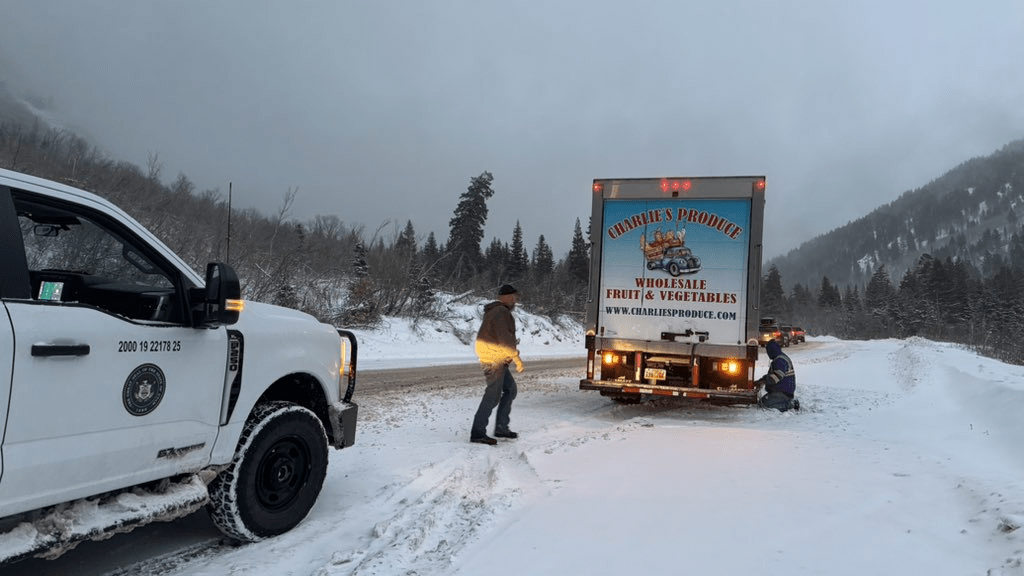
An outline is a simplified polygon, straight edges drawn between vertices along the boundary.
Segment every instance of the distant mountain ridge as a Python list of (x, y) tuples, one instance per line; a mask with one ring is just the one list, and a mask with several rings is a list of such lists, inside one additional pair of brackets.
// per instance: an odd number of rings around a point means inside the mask
[(1010, 238), (1020, 233), (1024, 214), (1024, 139), (1011, 142), (989, 156), (969, 159), (923, 187), (905, 192), (897, 199), (848, 224), (806, 242), (786, 255), (775, 258), (765, 264), (766, 271), (775, 265), (788, 292), (797, 284), (815, 291), (826, 277), (835, 287), (855, 286), (862, 291), (876, 270), (883, 264), (895, 285), (924, 253), (938, 259), (963, 260), (985, 273), (985, 265), (994, 265), (993, 256), (1008, 257)]

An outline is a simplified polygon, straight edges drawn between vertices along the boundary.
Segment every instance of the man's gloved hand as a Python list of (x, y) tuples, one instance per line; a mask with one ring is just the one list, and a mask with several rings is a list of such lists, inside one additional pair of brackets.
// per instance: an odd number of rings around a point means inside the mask
[(520, 358), (517, 356), (513, 358), (513, 360), (516, 366), (516, 373), (520, 373), (524, 371), (524, 365)]

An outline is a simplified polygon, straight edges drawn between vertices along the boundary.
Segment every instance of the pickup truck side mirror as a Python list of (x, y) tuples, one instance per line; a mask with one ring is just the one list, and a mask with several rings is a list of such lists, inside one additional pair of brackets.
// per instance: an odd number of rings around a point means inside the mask
[(244, 305), (241, 295), (240, 283), (236, 272), (227, 264), (216, 262), (212, 262), (207, 265), (204, 290), (196, 291), (202, 294), (200, 301), (194, 302), (193, 309), (196, 316), (196, 325), (202, 327), (213, 327), (223, 325), (231, 325), (237, 322)]

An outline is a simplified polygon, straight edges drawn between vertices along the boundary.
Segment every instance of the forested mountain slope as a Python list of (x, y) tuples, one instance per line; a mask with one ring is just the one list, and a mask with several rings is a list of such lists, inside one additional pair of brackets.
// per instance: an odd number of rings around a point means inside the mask
[(899, 281), (907, 270), (912, 269), (924, 253), (942, 261), (948, 257), (964, 260), (985, 276), (997, 272), (998, 266), (992, 256), (1010, 257), (1013, 235), (1020, 231), (1024, 207), (1024, 140), (1017, 140), (988, 156), (970, 159), (920, 188), (904, 192), (899, 198), (839, 228), (810, 240), (786, 255), (772, 260), (764, 267), (776, 266), (781, 274), (783, 285), (791, 289), (796, 284), (812, 288), (819, 286), (824, 276), (839, 287), (857, 286), (863, 289), (879, 266), (884, 265), (893, 281)]

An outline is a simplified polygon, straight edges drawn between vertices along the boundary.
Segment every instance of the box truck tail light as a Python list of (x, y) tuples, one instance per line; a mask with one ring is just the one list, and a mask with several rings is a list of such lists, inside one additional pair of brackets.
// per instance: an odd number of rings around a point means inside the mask
[(666, 193), (670, 192), (689, 191), (692, 187), (692, 181), (687, 179), (682, 180), (676, 179), (662, 179), (660, 185), (661, 190)]
[(604, 187), (603, 183), (594, 181), (593, 186), (593, 192), (596, 193), (602, 193)]
[(612, 365), (615, 364), (626, 364), (626, 355), (619, 355), (609, 352), (604, 354), (604, 364)]
[(754, 181), (753, 186), (755, 192), (762, 191), (766, 190), (766, 183), (764, 179), (758, 179)]
[(738, 374), (741, 370), (741, 366), (739, 362), (735, 360), (727, 360), (725, 361), (717, 362), (713, 364), (713, 369), (722, 372), (732, 375)]

